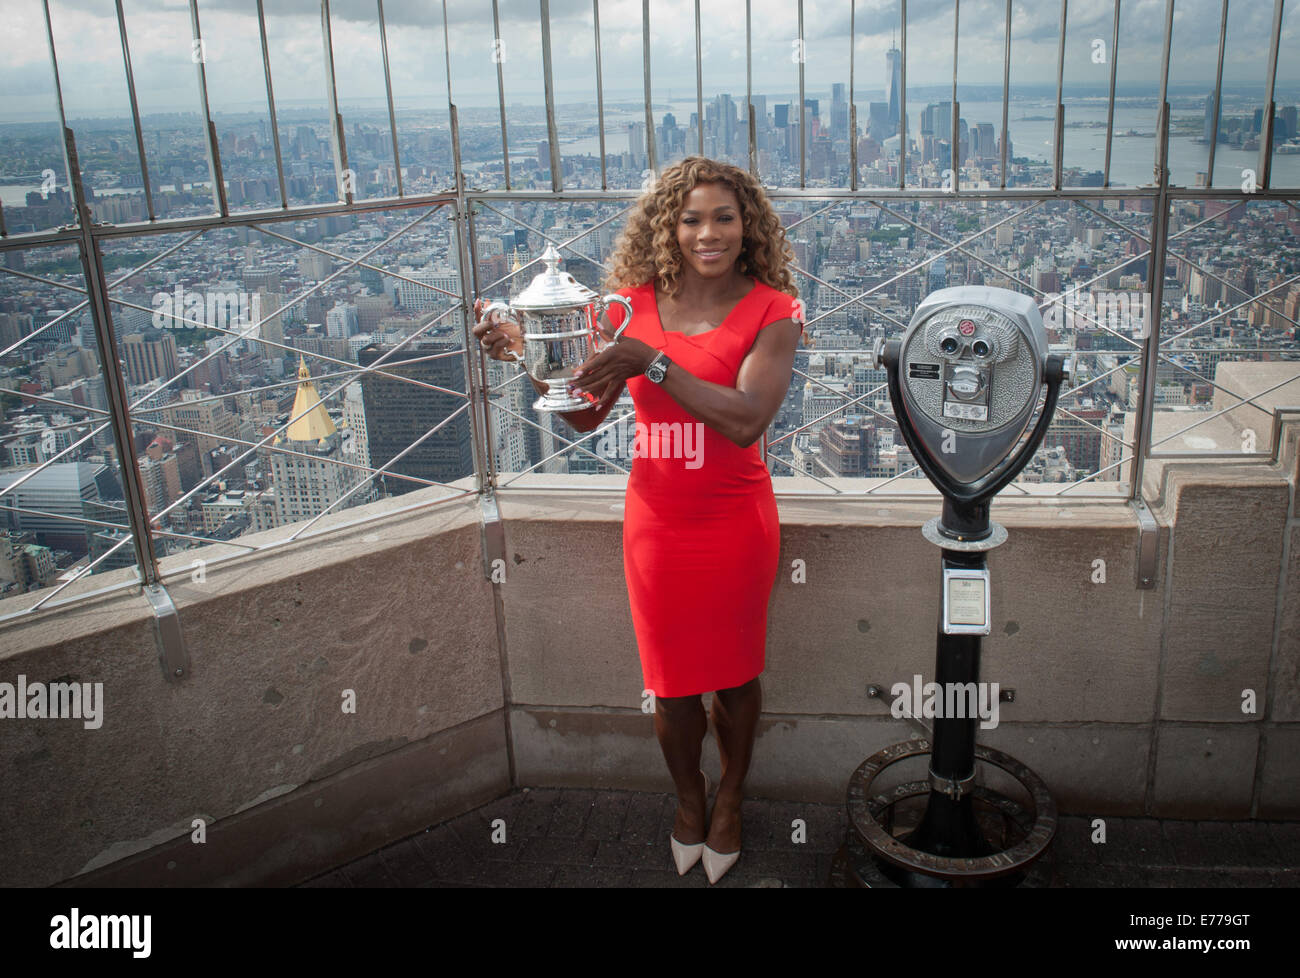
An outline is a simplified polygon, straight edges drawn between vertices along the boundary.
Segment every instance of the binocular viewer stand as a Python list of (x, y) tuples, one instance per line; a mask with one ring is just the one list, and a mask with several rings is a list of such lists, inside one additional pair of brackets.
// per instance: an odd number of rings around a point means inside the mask
[[(850, 830), (831, 868), (831, 886), (934, 888), (1048, 886), (1052, 875), (1049, 851), (1056, 830), (1057, 810), (1044, 782), (1016, 758), (977, 744), (975, 710), (960, 710), (935, 716), (932, 736), (894, 744), (867, 758), (851, 775), (846, 796)], [(942, 515), (924, 524), (923, 536), (941, 548), (942, 602), (937, 641), (935, 680), (939, 690), (970, 691), (966, 703), (974, 704), (978, 687), (981, 635), (989, 633), (989, 583), (986, 554), (1007, 540), (1006, 530), (989, 519), (989, 501), (1017, 475), (1042, 442), (1053, 415), (1065, 371), (1061, 357), (1049, 356), (1044, 366), (1045, 398), (1039, 420), (1021, 448), (976, 485), (959, 485), (937, 462), (905, 412), (899, 386), (899, 340), (884, 343), (878, 358), (886, 370), (898, 427), (918, 464), (944, 495)], [(874, 787), (879, 774), (894, 764), (923, 755), (929, 758), (928, 777), (882, 791)], [(1002, 771), (1019, 785), (1021, 801), (977, 783), (977, 761)], [(926, 798), (924, 813), (915, 821), (916, 801)]]

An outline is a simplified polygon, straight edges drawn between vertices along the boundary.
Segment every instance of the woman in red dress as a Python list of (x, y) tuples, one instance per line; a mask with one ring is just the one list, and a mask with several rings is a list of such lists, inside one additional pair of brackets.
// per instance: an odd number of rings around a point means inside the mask
[[(615, 248), (606, 285), (630, 299), (634, 315), (618, 341), (582, 365), (574, 388), (594, 402), (590, 408), (562, 415), (580, 432), (601, 425), (626, 383), (636, 408), (636, 450), (627, 488), (623, 541), (625, 571), (645, 690), (653, 693), (655, 729), (679, 799), (670, 846), (680, 874), (702, 857), (710, 882), (716, 882), (737, 860), (741, 846), (740, 810), (761, 704), (768, 604), (778, 571), (779, 527), (775, 496), (758, 444), (787, 394), (803, 319), (788, 265), (793, 255), (759, 182), (739, 168), (700, 157), (689, 157), (666, 169), (639, 200)], [(706, 818), (707, 781), (700, 768), (701, 747), (708, 725), (700, 694), (710, 691), (722, 773), (710, 818)], [(518, 343), (518, 328), (485, 320), (474, 331), (494, 358)], [(622, 309), (611, 307), (614, 329), (621, 325)]]

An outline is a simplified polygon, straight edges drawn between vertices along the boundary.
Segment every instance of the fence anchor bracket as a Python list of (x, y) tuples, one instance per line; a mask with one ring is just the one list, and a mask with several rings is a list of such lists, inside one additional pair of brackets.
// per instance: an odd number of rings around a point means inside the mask
[(1136, 589), (1154, 589), (1156, 575), (1158, 552), (1158, 525), (1152, 513), (1143, 500), (1139, 498), (1131, 501), (1139, 522), (1138, 558), (1136, 568)]
[(143, 585), (143, 591), (154, 612), (159, 658), (166, 679), (173, 681), (189, 678), (189, 657), (186, 649), (176, 606), (161, 583)]

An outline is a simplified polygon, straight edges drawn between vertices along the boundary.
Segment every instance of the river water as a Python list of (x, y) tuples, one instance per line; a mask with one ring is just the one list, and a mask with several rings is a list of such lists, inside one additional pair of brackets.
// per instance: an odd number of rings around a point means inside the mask
[[(1156, 119), (1154, 101), (1148, 106), (1115, 105), (1110, 182), (1114, 186), (1139, 186), (1153, 182)], [(1104, 170), (1107, 106), (1104, 100), (1067, 104), (1063, 167)], [(1013, 156), (1049, 163), (1053, 158), (1052, 100), (1016, 100), (1008, 108), (1008, 128)], [(1206, 168), (1209, 146), (1190, 135), (1170, 135), (1170, 183), (1187, 187), (1195, 186), (1196, 173)], [(1221, 144), (1216, 148), (1216, 185), (1232, 190), (1240, 189), (1243, 170), (1258, 168), (1259, 152), (1237, 150)], [(620, 153), (628, 151), (628, 122), (644, 122), (644, 112), (606, 107), (606, 153)], [(962, 102), (961, 114), (969, 126), (989, 122), (1000, 135), (1002, 102)], [(1300, 156), (1274, 154), (1272, 187), (1300, 187)], [(673, 101), (666, 110), (656, 103), (656, 123), (661, 122), (665, 111), (672, 111), (680, 126), (686, 126), (697, 105), (692, 101)], [(561, 142), (562, 154), (599, 154), (597, 135)], [(913, 139), (918, 134), (921, 115), (929, 101), (909, 102), (909, 115)], [(1203, 113), (1174, 113), (1174, 121), (1193, 120), (1199, 136)], [(535, 153), (536, 143), (519, 145), (519, 152)], [(866, 118), (868, 105), (859, 102), (859, 120)], [(1131, 130), (1141, 135), (1123, 135)], [(1098, 128), (1084, 127), (1099, 122)]]

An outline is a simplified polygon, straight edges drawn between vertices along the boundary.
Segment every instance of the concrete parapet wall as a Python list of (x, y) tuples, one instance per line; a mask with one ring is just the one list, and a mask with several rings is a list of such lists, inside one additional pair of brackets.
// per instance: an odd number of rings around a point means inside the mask
[[(240, 548), (212, 546), (163, 563), (168, 590), (178, 609), (191, 664), (189, 678), (169, 683), (159, 664), (152, 612), (138, 588), (36, 615), (0, 633), (0, 682), (103, 682), (103, 721), (95, 730), (74, 719), (0, 719), (0, 880), (9, 885), (41, 885), (77, 877), (95, 883), (291, 882), (499, 795), (510, 787), (492, 585), (482, 575), (478, 502), (470, 497), (207, 566), (198, 581), (190, 561), (217, 558)], [(285, 536), (283, 529), (240, 539), (255, 546)], [(194, 844), (195, 820), (202, 820), (207, 842)], [(0, 603), (7, 612), (32, 599), (19, 597)], [(98, 587), (133, 570), (97, 576)], [(355, 693), (355, 713), (344, 710), (348, 689)]]

